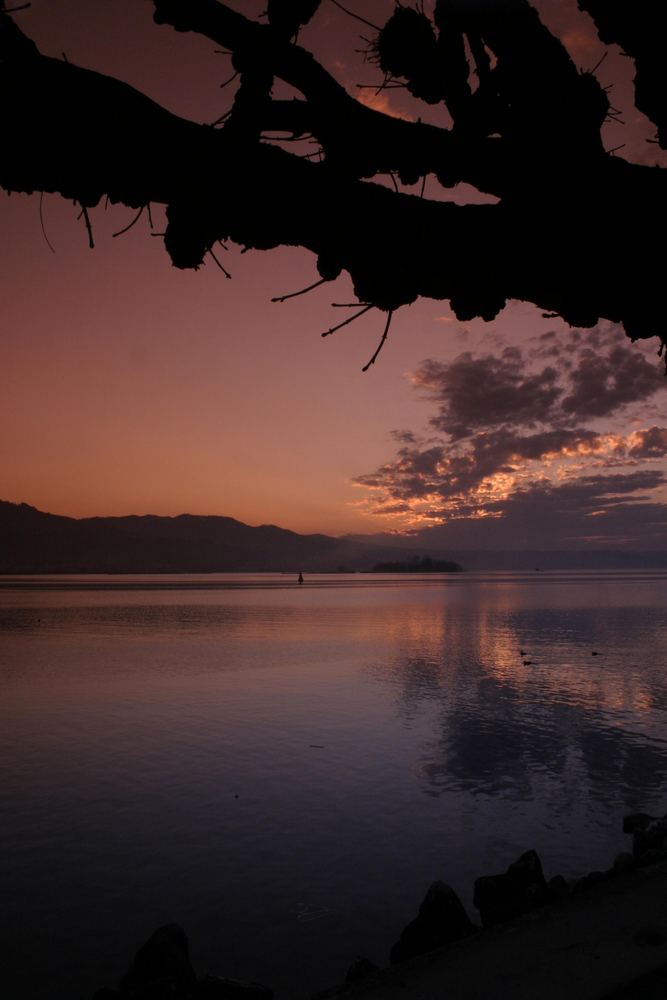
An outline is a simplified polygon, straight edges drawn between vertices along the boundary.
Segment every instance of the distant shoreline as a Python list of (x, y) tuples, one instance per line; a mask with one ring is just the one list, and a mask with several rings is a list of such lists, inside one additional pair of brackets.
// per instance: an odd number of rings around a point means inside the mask
[(411, 560), (382, 562), (376, 564), (369, 572), (376, 573), (449, 573), (462, 572), (464, 568), (458, 563), (454, 561), (433, 559), (429, 556), (419, 558), (415, 557)]

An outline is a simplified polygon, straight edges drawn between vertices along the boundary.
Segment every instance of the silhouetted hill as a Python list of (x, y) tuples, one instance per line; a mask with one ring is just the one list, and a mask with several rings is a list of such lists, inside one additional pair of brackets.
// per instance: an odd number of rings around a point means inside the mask
[(524, 551), (437, 550), (429, 536), (368, 535), (337, 538), (321, 534), (303, 535), (272, 525), (252, 527), (230, 517), (183, 515), (172, 517), (146, 516), (71, 518), (42, 512), (31, 506), (0, 501), (0, 573), (63, 573), (294, 572), (331, 572), (339, 569), (368, 571), (382, 563), (409, 562), (426, 556), (438, 561), (454, 559), (467, 570), (509, 570), (626, 569), (667, 567), (667, 552), (643, 552), (623, 550)]
[(338, 568), (368, 570), (380, 560), (391, 556), (393, 550), (387, 546), (318, 534), (303, 535), (271, 525), (252, 527), (230, 517), (182, 515), (174, 517), (145, 516), (72, 518), (44, 513), (31, 506), (0, 501), (0, 573), (113, 573), (286, 571), (334, 571)]

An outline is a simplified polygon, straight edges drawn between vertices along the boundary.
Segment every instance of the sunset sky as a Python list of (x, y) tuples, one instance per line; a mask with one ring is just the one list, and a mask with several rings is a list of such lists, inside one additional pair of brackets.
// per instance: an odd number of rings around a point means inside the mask
[[(113, 237), (134, 215), (125, 208), (99, 206), (90, 213), (97, 247), (91, 251), (77, 209), (57, 196), (43, 196), (42, 215), (50, 249), (40, 227), (40, 197), (0, 193), (2, 293), (0, 498), (75, 517), (135, 513), (229, 515), (251, 524), (274, 523), (300, 532), (363, 533), (442, 525), (442, 539), (449, 547), (498, 546), (501, 537), (526, 546), (549, 530), (551, 547), (572, 544), (667, 548), (667, 383), (653, 341), (635, 347), (611, 323), (577, 332), (526, 303), (512, 303), (493, 324), (457, 322), (446, 303), (423, 300), (396, 313), (386, 347), (375, 367), (361, 373), (382, 334), (383, 316), (375, 311), (323, 341), (319, 334), (343, 317), (330, 303), (353, 300), (347, 277), (280, 305), (269, 300), (318, 280), (314, 258), (307, 251), (242, 252), (233, 246), (223, 257), (231, 282), (212, 264), (196, 272), (176, 270), (144, 217), (127, 234)], [(205, 39), (153, 25), (149, 0), (35, 0), (17, 19), (44, 52), (124, 79), (183, 117), (210, 123), (230, 108), (235, 86), (219, 87), (231, 74), (229, 59)], [(389, 112), (446, 123), (445, 111), (411, 104), (400, 91), (357, 90), (356, 83), (379, 83), (379, 70), (361, 61), (359, 35), (371, 32), (326, 1), (301, 38), (351, 92)], [(613, 50), (596, 72), (625, 122), (608, 125), (604, 143), (635, 162), (664, 163), (666, 157), (648, 142), (655, 130), (632, 106), (632, 63)], [(581, 68), (593, 68), (604, 53), (589, 19), (578, 13), (575, 0), (544, 0), (535, 4)], [(349, 0), (348, 5), (379, 25), (391, 14), (391, 0)], [(240, 1), (232, 5), (253, 16), (265, 4)], [(155, 232), (162, 232), (161, 209), (153, 209)], [(477, 193), (459, 190), (457, 200), (479, 200)], [(426, 195), (443, 197), (430, 177)]]

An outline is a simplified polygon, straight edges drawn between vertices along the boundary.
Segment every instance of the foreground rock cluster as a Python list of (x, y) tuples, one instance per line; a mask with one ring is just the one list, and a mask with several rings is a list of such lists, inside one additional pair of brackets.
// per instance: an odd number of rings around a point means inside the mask
[(259, 984), (234, 980), (211, 975), (197, 976), (190, 961), (187, 935), (179, 925), (160, 926), (138, 950), (130, 967), (117, 988), (102, 988), (95, 993), (93, 1000), (273, 1000), (273, 991)]
[[(619, 853), (610, 869), (590, 873), (570, 881), (559, 875), (546, 880), (539, 857), (533, 849), (525, 852), (502, 873), (481, 876), (475, 880), (473, 901), (480, 914), (481, 927), (471, 921), (455, 891), (443, 881), (434, 881), (427, 891), (415, 918), (406, 925), (390, 952), (391, 965), (422, 955), (549, 904), (559, 903), (623, 871), (667, 860), (667, 815), (661, 818), (642, 813), (624, 816), (623, 831), (632, 835), (632, 853)], [(138, 951), (128, 971), (117, 987), (98, 990), (92, 1000), (272, 1000), (273, 991), (257, 983), (243, 982), (211, 975), (197, 976), (190, 963), (186, 933), (178, 925), (167, 925), (158, 929)], [(382, 971), (366, 957), (358, 956), (348, 970), (345, 984), (374, 979)], [(318, 995), (322, 999), (340, 992), (340, 987)]]

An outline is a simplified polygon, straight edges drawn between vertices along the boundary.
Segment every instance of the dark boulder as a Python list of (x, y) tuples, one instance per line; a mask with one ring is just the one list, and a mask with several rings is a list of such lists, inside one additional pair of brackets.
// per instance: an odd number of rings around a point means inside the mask
[(654, 864), (657, 864), (667, 860), (667, 853), (664, 849), (650, 848), (635, 857), (635, 864), (639, 867), (648, 867)]
[(134, 1000), (189, 1000), (196, 995), (198, 986), (196, 976), (189, 959), (187, 936), (181, 927), (175, 924), (159, 927), (137, 952), (130, 968), (121, 983), (121, 994)]
[(475, 881), (473, 902), (480, 912), (483, 926), (488, 927), (520, 915), (549, 900), (550, 894), (544, 877), (540, 860), (536, 852), (531, 850), (522, 854), (517, 861), (510, 865), (504, 874), (480, 877)]
[(274, 992), (258, 983), (234, 980), (210, 975), (206, 975), (200, 979), (196, 996), (197, 1000), (272, 1000)]
[(634, 867), (635, 862), (632, 854), (625, 852), (620, 852), (615, 858), (613, 864), (613, 869), (617, 872), (629, 870)]
[(371, 978), (378, 974), (381, 970), (372, 961), (362, 956), (357, 956), (348, 969), (345, 979), (346, 983), (355, 982)]
[(471, 922), (460, 900), (452, 888), (442, 881), (435, 881), (429, 888), (419, 909), (418, 916), (404, 928), (397, 943), (391, 948), (390, 959), (392, 964), (429, 952), (447, 943), (464, 938), (474, 932), (475, 928)]
[(547, 886), (549, 901), (557, 901), (569, 897), (570, 893), (570, 887), (566, 879), (561, 875), (556, 875), (549, 880)]
[(635, 858), (641, 857), (649, 852), (659, 852), (664, 850), (667, 846), (667, 819), (657, 819), (652, 821), (645, 825), (641, 826), (636, 826), (633, 831), (633, 839), (632, 850)]
[(632, 834), (637, 830), (644, 830), (657, 818), (645, 813), (626, 814), (623, 818), (623, 832), (627, 834)]
[(575, 882), (572, 889), (573, 893), (578, 893), (589, 889), (594, 886), (606, 881), (613, 875), (613, 869), (605, 871), (594, 870), (579, 878)]

